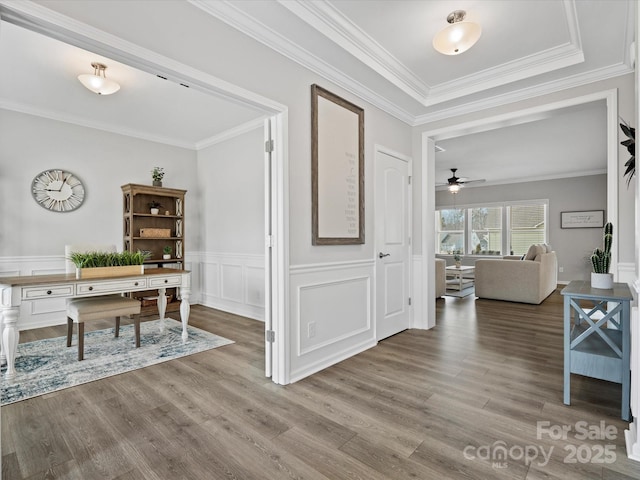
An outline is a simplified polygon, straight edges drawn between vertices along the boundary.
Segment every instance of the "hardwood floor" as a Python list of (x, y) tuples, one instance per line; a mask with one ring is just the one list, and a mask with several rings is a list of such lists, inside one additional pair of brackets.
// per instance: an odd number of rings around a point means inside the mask
[[(640, 464), (627, 459), (623, 433), (628, 424), (620, 419), (620, 385), (572, 375), (572, 406), (562, 404), (562, 300), (557, 291), (540, 306), (484, 300), (446, 298), (437, 301), (437, 327), (429, 331), (407, 331), (389, 338), (368, 351), (290, 386), (277, 386), (264, 377), (263, 323), (193, 305), (190, 324), (235, 340), (235, 344), (2, 407), (3, 479), (159, 479), (460, 479), (640, 479)], [(64, 335), (64, 326), (23, 333), (22, 342), (42, 336)], [(594, 435), (605, 425), (609, 439), (582, 439), (576, 428), (589, 427)], [(564, 439), (551, 438), (563, 425), (571, 428)], [(506, 459), (492, 461), (502, 445), (507, 449)]]

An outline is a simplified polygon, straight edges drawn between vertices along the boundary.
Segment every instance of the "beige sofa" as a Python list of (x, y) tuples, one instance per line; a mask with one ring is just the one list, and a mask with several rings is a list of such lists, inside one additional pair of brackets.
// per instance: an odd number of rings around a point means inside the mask
[(477, 297), (482, 298), (534, 304), (539, 304), (551, 294), (557, 287), (557, 262), (556, 253), (552, 251), (548, 253), (538, 253), (533, 260), (495, 259), (480, 259), (475, 262), (475, 293)]
[(445, 295), (446, 291), (446, 260), (437, 258), (435, 260), (435, 297), (439, 298)]

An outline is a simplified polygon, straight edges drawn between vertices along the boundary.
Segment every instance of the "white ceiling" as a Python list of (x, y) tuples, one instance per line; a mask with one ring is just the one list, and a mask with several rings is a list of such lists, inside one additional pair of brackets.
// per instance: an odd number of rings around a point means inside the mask
[[(383, 0), (283, 1), (245, 0), (241, 1), (191, 0), (191, 7), (214, 22), (223, 21), (411, 125), (419, 125), (633, 72), (630, 61), (635, 1), (520, 0), (516, 1), (494, 0)], [(200, 148), (231, 129), (254, 123), (265, 115), (264, 111), (202, 93), (4, 22), (0, 29), (0, 106), (191, 148)], [(437, 181), (450, 177), (449, 168), (459, 167), (459, 176), (487, 178), (489, 184), (532, 175), (530, 168), (535, 167), (537, 177), (565, 176), (576, 171), (604, 171), (606, 154), (603, 103), (566, 110), (536, 121), (439, 142), (446, 151), (437, 155)], [(446, 15), (456, 9), (466, 9), (468, 19), (480, 23), (484, 32), (476, 45), (459, 56), (444, 56), (431, 47), (432, 37), (446, 25)], [(74, 77), (91, 70), (90, 63), (99, 59), (108, 65), (107, 75), (123, 86), (118, 94), (102, 98), (84, 89)], [(129, 13), (125, 2), (93, 2), (94, 8), (122, 8), (122, 15)], [(146, 2), (149, 14), (153, 13), (153, 2)], [(554, 160), (545, 165), (545, 160), (561, 157), (567, 161)], [(162, 12), (171, 11), (165, 3)]]

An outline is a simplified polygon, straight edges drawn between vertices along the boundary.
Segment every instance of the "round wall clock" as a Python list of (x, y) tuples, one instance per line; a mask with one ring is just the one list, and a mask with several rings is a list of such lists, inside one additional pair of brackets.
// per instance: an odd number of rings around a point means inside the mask
[(85, 193), (84, 187), (81, 181), (73, 174), (67, 171), (60, 169), (49, 169), (40, 173), (33, 179), (31, 188), (32, 196), (39, 205), (48, 210), (56, 212), (67, 212), (72, 211), (80, 207), (84, 201)]

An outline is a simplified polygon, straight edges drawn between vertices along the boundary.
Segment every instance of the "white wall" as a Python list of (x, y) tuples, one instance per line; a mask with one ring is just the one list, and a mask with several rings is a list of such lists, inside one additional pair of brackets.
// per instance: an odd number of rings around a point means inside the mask
[(214, 145), (198, 152), (198, 187), (201, 194), (200, 202), (202, 241), (201, 270), (201, 304), (264, 321), (265, 294), (264, 283), (264, 225), (265, 211), (264, 200), (265, 162), (263, 128), (258, 128), (251, 131)]
[[(185, 2), (155, 2), (151, 12), (147, 2), (115, 2), (94, 1), (89, 5), (83, 2), (56, 1), (45, 3), (47, 7), (130, 41), (280, 103), (288, 108), (289, 210), (289, 238), (291, 271), (288, 312), (290, 325), (288, 357), (291, 361), (291, 379), (298, 378), (335, 362), (337, 351), (355, 353), (375, 344), (373, 313), (367, 300), (374, 295), (373, 192), (373, 145), (378, 144), (408, 156), (411, 152), (411, 130), (409, 126), (361, 100), (355, 95), (338, 87), (231, 27)], [(365, 109), (365, 244), (357, 246), (327, 246), (315, 247), (311, 245), (311, 134), (310, 85), (317, 84)], [(354, 268), (350, 275), (362, 277), (362, 262), (366, 263), (367, 295), (358, 297), (357, 311), (368, 316), (367, 341), (362, 343), (361, 323), (353, 316), (353, 304), (327, 313), (338, 315), (345, 329), (354, 335), (348, 339), (325, 342), (316, 349), (313, 357), (304, 353), (295, 334), (305, 322), (305, 318), (314, 307), (306, 304), (299, 296), (297, 277), (301, 275), (310, 282), (332, 282), (326, 277), (332, 275), (336, 282), (342, 282), (344, 268)], [(319, 322), (315, 339), (332, 338), (322, 329), (331, 329), (330, 323)], [(330, 271), (322, 279), (309, 277), (318, 265), (330, 267)], [(330, 303), (335, 293), (334, 287), (324, 290), (325, 306)], [(151, 13), (155, 21), (147, 21)], [(184, 26), (188, 26), (189, 34), (185, 34)], [(326, 359), (318, 362), (315, 357)]]
[[(606, 210), (606, 194), (607, 180), (606, 175), (598, 175), (562, 179), (480, 187), (464, 187), (456, 196), (456, 206), (498, 202), (504, 202), (537, 199), (549, 199), (549, 242), (557, 254), (559, 267), (564, 267), (564, 273), (558, 273), (558, 281), (565, 282), (576, 279), (588, 279), (591, 269), (588, 262), (588, 257), (596, 247), (602, 247), (602, 229), (592, 228), (582, 229), (561, 229), (560, 224), (560, 212), (567, 211), (594, 210)], [(452, 195), (447, 191), (437, 191), (436, 196), (436, 208), (449, 207), (453, 205)]]
[[(186, 268), (198, 270), (193, 253), (199, 250), (198, 224), (200, 220), (197, 206), (196, 169), (196, 155), (193, 151), (6, 110), (0, 109), (0, 254), (0, 275), (25, 275), (64, 272), (64, 246), (70, 243), (110, 243), (122, 248), (122, 185), (129, 183), (151, 184), (150, 170), (155, 166), (162, 166), (166, 173), (163, 185), (188, 190), (185, 201), (186, 210), (185, 226)], [(51, 212), (37, 205), (31, 194), (31, 182), (38, 173), (48, 168), (61, 168), (69, 170), (83, 180), (86, 191), (86, 200), (78, 210), (66, 213)], [(20, 329), (66, 322), (63, 302), (48, 302), (23, 306)], [(194, 281), (192, 301), (198, 303), (198, 284)]]
[[(196, 185), (196, 159), (194, 151), (174, 147), (20, 113), (0, 109), (0, 129), (2, 133), (0, 147), (0, 204), (3, 212), (0, 218), (0, 256), (39, 255), (64, 255), (64, 245), (72, 241), (76, 243), (112, 243), (122, 248), (122, 185), (129, 183), (151, 184), (150, 170), (157, 165), (165, 168), (164, 186), (194, 190)], [(86, 192), (85, 202), (78, 210), (67, 213), (55, 213), (42, 208), (32, 199), (31, 182), (38, 173), (48, 168), (61, 168), (69, 170), (83, 180)], [(193, 251), (199, 248), (196, 230), (188, 231), (190, 226), (198, 223), (198, 210), (187, 208), (196, 198), (188, 193), (186, 199), (186, 249)]]

